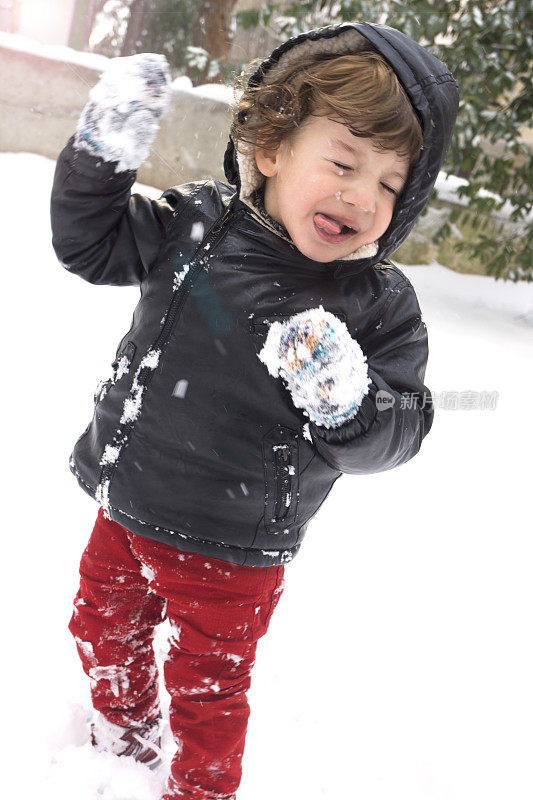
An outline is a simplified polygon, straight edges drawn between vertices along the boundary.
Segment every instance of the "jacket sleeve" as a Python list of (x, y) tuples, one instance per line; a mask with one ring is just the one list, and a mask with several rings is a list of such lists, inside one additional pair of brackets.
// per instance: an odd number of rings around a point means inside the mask
[(403, 281), (391, 290), (391, 298), (382, 315), (379, 331), (368, 337), (361, 336), (360, 343), (367, 358), (368, 374), (372, 382), (355, 418), (336, 428), (327, 429), (310, 423), (310, 433), (318, 452), (331, 467), (350, 474), (369, 474), (388, 470), (408, 461), (419, 451), (423, 439), (430, 430), (433, 420), (433, 406), (430, 392), (423, 384), (428, 355), (428, 337), (414, 290), (409, 282)]
[(57, 160), (51, 197), (52, 244), (59, 260), (65, 268), (93, 284), (105, 284), (119, 286), (138, 285), (150, 270), (180, 200), (178, 193), (172, 189), (164, 193), (160, 199), (152, 200), (139, 194), (131, 195), (130, 189), (136, 178), (136, 171), (114, 172), (115, 162), (106, 162), (85, 151), (74, 148), (72, 136)]

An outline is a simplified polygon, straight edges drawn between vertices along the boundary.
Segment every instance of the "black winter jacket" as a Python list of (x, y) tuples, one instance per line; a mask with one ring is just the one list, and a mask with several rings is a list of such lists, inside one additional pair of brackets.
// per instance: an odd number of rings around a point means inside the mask
[[(239, 564), (270, 567), (293, 559), (309, 524), (341, 473), (364, 474), (392, 469), (414, 457), (433, 422), (430, 395), (423, 383), (427, 357), (427, 335), (414, 290), (402, 272), (386, 258), (404, 240), (427, 201), (448, 146), (457, 108), (457, 87), (446, 67), (401, 33), (386, 27), (366, 24), (342, 25), (299, 36), (276, 50), (262, 68), (267, 69), (294, 46), (347, 36), (365, 37), (390, 61), (413, 103), (423, 126), (424, 146), (375, 257), (322, 264), (304, 257), (289, 240), (271, 230), (239, 195), (240, 177), (232, 141), (226, 153), (225, 166), (229, 184), (208, 180), (171, 188), (155, 201), (130, 192), (135, 172), (114, 173), (115, 166), (74, 148), (72, 138), (58, 158), (51, 203), (54, 248), (63, 266), (94, 284), (139, 285), (141, 294), (130, 329), (119, 343), (111, 377), (97, 388), (93, 418), (75, 445), (69, 464), (83, 489), (97, 499), (109, 516), (131, 531), (181, 549)], [(281, 380), (272, 378), (257, 356), (271, 322), (319, 305), (343, 319), (367, 356), (371, 386), (355, 419), (334, 430), (317, 427), (293, 403)], [(380, 389), (391, 394), (395, 402), (376, 412), (375, 396)]]

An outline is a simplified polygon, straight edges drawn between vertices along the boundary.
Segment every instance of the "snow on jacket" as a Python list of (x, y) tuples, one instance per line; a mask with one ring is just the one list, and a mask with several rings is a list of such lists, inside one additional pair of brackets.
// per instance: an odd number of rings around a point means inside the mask
[[(129, 330), (119, 343), (111, 377), (97, 388), (93, 418), (75, 445), (69, 464), (81, 487), (99, 502), (110, 517), (134, 533), (192, 552), (239, 564), (266, 566), (289, 562), (298, 551), (308, 525), (341, 473), (366, 474), (392, 469), (415, 456), (434, 419), (428, 390), (423, 384), (428, 352), (427, 333), (412, 284), (387, 258), (403, 242), (428, 199), (449, 144), (458, 102), (457, 84), (444, 65), (404, 35), (388, 27), (362, 23), (333, 26), (296, 37), (275, 50), (262, 69), (270, 69), (295, 47), (353, 53), (365, 38), (390, 62), (412, 101), (423, 127), (424, 146), (375, 255), (322, 264), (307, 258), (252, 205), (254, 182), (249, 165), (239, 164), (231, 139), (225, 157), (226, 183), (210, 179), (171, 188), (155, 201), (130, 192), (135, 172), (114, 172), (114, 165), (75, 148), (71, 139), (58, 158), (51, 203), (54, 249), (64, 267), (94, 284), (139, 285), (141, 295)], [(258, 357), (270, 324), (319, 305), (342, 319), (367, 356), (371, 386), (355, 418), (337, 428), (327, 429), (314, 425), (293, 403), (281, 380), (272, 378)], [(395, 400), (376, 411), (376, 392), (384, 391)]]

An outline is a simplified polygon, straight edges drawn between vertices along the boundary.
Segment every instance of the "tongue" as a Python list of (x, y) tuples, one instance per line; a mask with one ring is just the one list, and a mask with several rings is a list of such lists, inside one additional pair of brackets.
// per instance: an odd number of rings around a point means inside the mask
[(314, 218), (316, 225), (330, 234), (339, 234), (341, 231), (343, 226), (338, 222), (324, 215), (325, 214), (317, 213)]

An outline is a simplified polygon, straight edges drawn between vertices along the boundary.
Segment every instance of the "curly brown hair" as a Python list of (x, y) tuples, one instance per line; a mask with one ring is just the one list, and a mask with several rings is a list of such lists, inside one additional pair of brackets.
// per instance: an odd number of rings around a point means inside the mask
[(259, 67), (261, 59), (253, 60), (235, 81), (235, 102), (232, 106), (231, 136), (239, 153), (250, 153), (255, 147), (269, 151), (276, 150), (284, 139), (293, 137), (302, 123), (310, 114), (334, 118), (346, 124), (354, 134), (366, 138), (373, 137), (377, 147), (386, 150), (394, 150), (412, 166), (417, 162), (423, 142), (421, 127), (413, 107), (393, 70), (385, 59), (369, 46), (356, 53), (343, 55), (321, 54), (305, 55), (284, 67), (283, 63), (272, 70), (263, 71), (258, 85), (247, 86), (249, 78)]

